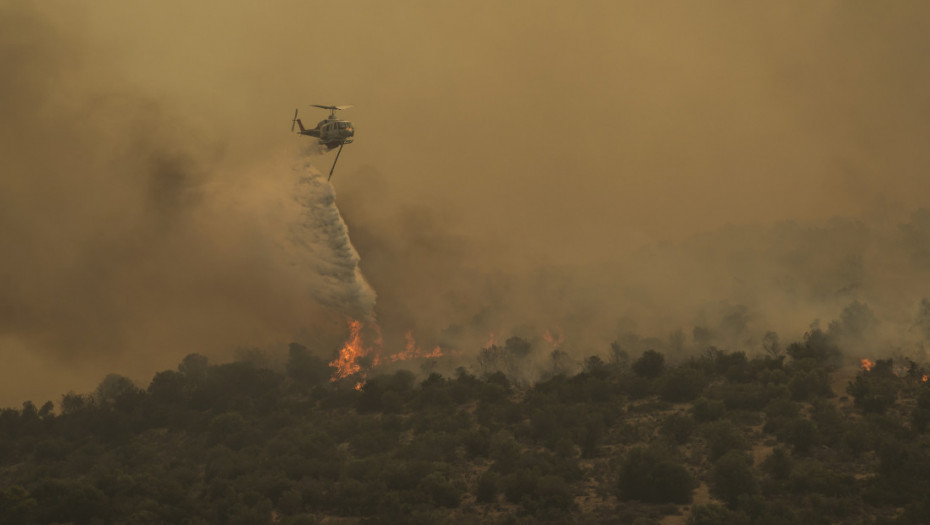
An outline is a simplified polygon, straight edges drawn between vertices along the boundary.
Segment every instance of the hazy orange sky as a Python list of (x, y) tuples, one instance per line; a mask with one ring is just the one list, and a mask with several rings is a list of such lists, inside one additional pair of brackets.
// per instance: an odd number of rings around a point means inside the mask
[[(315, 103), (356, 104), (345, 116), (356, 121), (360, 139), (345, 156), (337, 187), (343, 191), (364, 191), (353, 172), (371, 166), (387, 179), (392, 207), (410, 202), (452, 211), (469, 230), (504, 235), (532, 254), (579, 260), (621, 254), (628, 245), (678, 237), (732, 222), (814, 218), (861, 211), (883, 200), (918, 205), (926, 191), (929, 38), (930, 8), (923, 2), (715, 2), (472, 2), (452, 5), (432, 2), (301, 2), (151, 3), (96, 2), (76, 22), (132, 88), (175, 106), (187, 117), (206, 125), (236, 153), (259, 157), (291, 140), (282, 134), (293, 106)], [(304, 107), (305, 119), (313, 122), (321, 112)]]
[[(878, 301), (878, 294), (832, 296), (815, 304), (784, 291), (784, 276), (838, 275), (834, 264), (796, 265), (731, 267), (682, 248), (663, 252), (666, 242), (690, 246), (777, 252), (836, 215), (897, 225), (925, 203), (928, 187), (930, 116), (930, 5), (922, 1), (661, 2), (542, 1), (442, 3), (422, 1), (128, 2), (0, 1), (0, 106), (4, 122), (0, 165), (0, 241), (8, 255), (0, 270), (7, 277), (0, 329), (1, 402), (92, 386), (108, 371), (144, 379), (193, 350), (287, 341), (299, 324), (300, 296), (267, 258), (261, 226), (252, 219), (290, 185), (288, 170), (305, 138), (287, 134), (295, 106), (309, 123), (325, 115), (306, 104), (355, 104), (342, 115), (357, 125), (356, 142), (344, 150), (334, 181), (338, 198), (387, 324), (411, 325), (438, 337), (442, 330), (506, 302), (510, 312), (480, 323), (506, 328), (541, 316), (554, 323), (587, 316), (617, 319), (643, 307), (670, 317), (661, 327), (702, 317), (702, 302), (766, 303), (799, 316), (835, 314), (835, 305), (856, 298)], [(837, 257), (858, 256), (873, 288), (886, 290), (886, 276), (920, 267), (912, 259), (870, 263), (879, 241), (865, 246), (853, 227)], [(109, 333), (127, 292), (149, 301)], [(154, 349), (137, 330), (142, 319), (166, 334)], [(102, 355), (79, 372), (59, 358)], [(788, 221), (816, 225), (785, 234), (770, 229)], [(182, 303), (206, 314), (202, 324), (171, 306)], [(727, 228), (758, 228), (766, 234), (714, 234)], [(619, 267), (644, 249), (651, 263)], [(772, 313), (763, 317), (782, 327), (798, 319)], [(522, 292), (545, 288), (553, 306)], [(730, 282), (738, 271), (753, 283), (752, 290)], [(914, 293), (890, 295), (910, 309)], [(211, 293), (200, 284), (219, 267)], [(518, 300), (481, 295), (508, 289)], [(533, 275), (534, 284), (513, 282), (512, 274)], [(622, 290), (624, 306), (605, 307)], [(328, 170), (331, 155), (317, 159), (321, 170)], [(623, 271), (640, 277), (617, 284)], [(783, 239), (772, 249), (759, 239)], [(897, 237), (886, 245), (905, 250)], [(155, 179), (135, 175), (151, 169)]]

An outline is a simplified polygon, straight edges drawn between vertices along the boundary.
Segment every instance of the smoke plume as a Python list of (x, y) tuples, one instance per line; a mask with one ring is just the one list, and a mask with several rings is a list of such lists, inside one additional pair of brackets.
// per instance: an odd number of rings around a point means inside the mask
[[(926, 126), (930, 11), (926, 2), (714, 3), (537, 2), (413, 3), (226, 2), (222, 8), (179, 0), (139, 3), (104, 0), (87, 3), (0, 1), (0, 404), (18, 404), (23, 398), (50, 399), (69, 389), (88, 391), (109, 371), (144, 381), (194, 350), (214, 357), (234, 347), (274, 348), (296, 340), (323, 354), (336, 350), (347, 332), (346, 317), (365, 319), (378, 291), (376, 315), (383, 330), (385, 356), (404, 350), (408, 330), (421, 348), (454, 348), (473, 367), (493, 334), (502, 346), (512, 334), (530, 340), (540, 370), (552, 368), (554, 349), (578, 362), (588, 355), (610, 356), (615, 342), (631, 355), (651, 347), (682, 358), (710, 346), (758, 352), (775, 339), (787, 345), (818, 323), (854, 354), (919, 353), (928, 340), (927, 206), (930, 128)], [(303, 164), (330, 157), (306, 157), (286, 134), (296, 104), (355, 104), (344, 116), (357, 124), (357, 140), (342, 153), (336, 177), (338, 211), (327, 186)], [(338, 47), (339, 53), (315, 52), (314, 41)], [(357, 255), (346, 239), (339, 216), (345, 217)]]
[(260, 160), (232, 158), (221, 136), (187, 119), (174, 105), (139, 92), (117, 72), (94, 60), (88, 42), (22, 2), (0, 6), (0, 112), (4, 116), (0, 134), (0, 305), (0, 403), (17, 404), (27, 397), (55, 398), (68, 389), (89, 390), (106, 372), (118, 372), (146, 382), (153, 370), (171, 367), (192, 351), (219, 357), (239, 347), (278, 347), (310, 333), (332, 345), (345, 333), (345, 316), (366, 316), (374, 305), (374, 294), (358, 270), (358, 258), (336, 207), (332, 187), (309, 164), (313, 154), (288, 147), (266, 152)]

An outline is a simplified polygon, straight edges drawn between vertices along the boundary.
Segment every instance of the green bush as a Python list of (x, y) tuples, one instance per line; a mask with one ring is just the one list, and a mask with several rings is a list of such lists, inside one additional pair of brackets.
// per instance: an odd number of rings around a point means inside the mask
[(653, 350), (646, 350), (632, 365), (632, 369), (637, 376), (649, 379), (655, 378), (662, 374), (665, 368), (665, 360), (662, 354)]
[(674, 442), (680, 444), (685, 444), (691, 439), (697, 427), (695, 420), (690, 416), (682, 414), (672, 414), (665, 419), (660, 428), (661, 435)]
[(771, 454), (764, 460), (761, 466), (764, 471), (775, 480), (784, 481), (788, 479), (793, 467), (793, 461), (785, 446), (778, 446), (773, 449)]
[(488, 470), (479, 477), (475, 493), (476, 500), (480, 503), (490, 503), (496, 500), (500, 490), (500, 476), (495, 472)]
[(618, 494), (621, 500), (636, 500), (648, 503), (667, 503), (686, 504), (691, 502), (693, 490), (696, 486), (695, 480), (685, 468), (670, 458), (667, 451), (644, 447), (631, 448), (621, 463), (618, 484)]
[(752, 460), (746, 453), (736, 450), (731, 450), (718, 458), (711, 472), (711, 493), (728, 504), (731, 508), (735, 507), (741, 497), (755, 494), (759, 490), (755, 472), (752, 466)]
[(708, 455), (713, 462), (725, 454), (731, 451), (740, 451), (748, 448), (748, 443), (742, 431), (731, 422), (726, 420), (722, 420), (705, 424), (702, 430), (702, 433), (707, 443), (708, 451)]
[(688, 525), (749, 525), (752, 523), (749, 516), (742, 512), (731, 510), (724, 506), (714, 503), (710, 503), (705, 505), (695, 505), (689, 518)]
[(855, 406), (867, 413), (883, 413), (896, 402), (898, 390), (898, 378), (864, 372), (860, 372), (854, 380), (850, 382), (847, 388), (847, 393), (853, 397)]
[(832, 397), (833, 393), (830, 387), (829, 375), (826, 370), (819, 368), (809, 370), (802, 370), (794, 371), (788, 385), (793, 399), (797, 401), (809, 401), (818, 397)]
[(692, 401), (700, 395), (706, 385), (706, 379), (701, 371), (693, 368), (678, 367), (671, 370), (662, 378), (658, 390), (662, 399), (669, 402), (683, 402)]
[(691, 413), (696, 421), (703, 423), (718, 420), (726, 414), (726, 406), (721, 400), (712, 400), (702, 397), (696, 400), (692, 405), (691, 409)]

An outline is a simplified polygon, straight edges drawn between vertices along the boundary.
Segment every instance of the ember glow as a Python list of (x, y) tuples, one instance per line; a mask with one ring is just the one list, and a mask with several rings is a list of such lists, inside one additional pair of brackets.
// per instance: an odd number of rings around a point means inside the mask
[(875, 364), (874, 362), (866, 358), (864, 358), (860, 360), (861, 366), (862, 369), (866, 371), (870, 371)]

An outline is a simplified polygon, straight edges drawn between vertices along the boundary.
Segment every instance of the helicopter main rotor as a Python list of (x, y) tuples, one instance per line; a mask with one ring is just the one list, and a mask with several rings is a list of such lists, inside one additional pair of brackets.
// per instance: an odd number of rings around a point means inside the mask
[(338, 106), (334, 105), (317, 105), (315, 104), (311, 107), (316, 107), (329, 110), (330, 112), (330, 118), (335, 118), (335, 111), (340, 110), (348, 109), (354, 107), (353, 105), (342, 105)]

